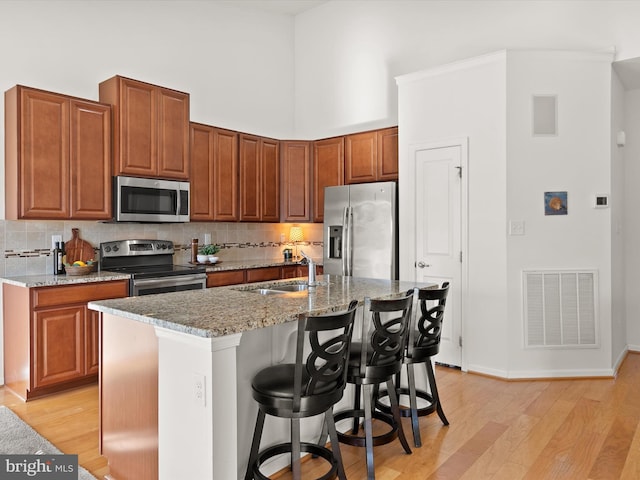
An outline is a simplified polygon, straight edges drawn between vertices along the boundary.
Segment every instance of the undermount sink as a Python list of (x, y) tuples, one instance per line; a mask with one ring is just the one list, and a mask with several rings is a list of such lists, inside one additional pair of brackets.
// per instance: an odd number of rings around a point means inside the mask
[[(306, 294), (310, 286), (306, 283), (295, 283), (293, 284), (285, 284), (279, 285), (261, 286), (253, 288), (243, 288), (242, 291), (261, 294), (262, 295), (285, 295), (290, 294), (301, 293)], [(322, 285), (319, 282), (318, 285)]]
[(296, 292), (301, 291), (308, 290), (308, 284), (287, 284), (289, 285), (284, 285), (271, 287), (271, 290), (273, 290), (285, 292)]

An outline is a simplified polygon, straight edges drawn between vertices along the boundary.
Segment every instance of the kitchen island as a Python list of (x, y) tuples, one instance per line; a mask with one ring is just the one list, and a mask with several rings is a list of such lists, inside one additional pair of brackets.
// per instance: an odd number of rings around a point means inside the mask
[[(177, 478), (227, 480), (243, 477), (257, 408), (251, 398), (250, 380), (260, 368), (290, 359), (293, 354), (292, 344), (297, 320), (301, 315), (345, 309), (352, 298), (362, 302), (365, 297), (388, 298), (414, 287), (415, 283), (325, 275), (318, 277), (319, 286), (301, 292), (260, 294), (261, 290), (294, 283), (304, 283), (305, 279), (287, 280), (92, 302), (88, 307), (102, 313), (102, 367), (100, 375), (102, 453), (109, 459), (111, 477), (115, 480), (173, 480)], [(268, 426), (264, 432), (273, 436), (265, 442), (274, 442), (288, 437), (288, 428), (284, 425)], [(307, 426), (310, 435), (318, 436), (320, 422)], [(271, 465), (274, 470), (282, 466)]]

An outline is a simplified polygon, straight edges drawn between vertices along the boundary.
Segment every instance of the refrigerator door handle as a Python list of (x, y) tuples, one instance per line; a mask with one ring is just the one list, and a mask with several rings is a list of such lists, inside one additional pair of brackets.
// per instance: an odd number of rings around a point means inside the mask
[(343, 234), (342, 243), (343, 247), (342, 264), (342, 272), (343, 276), (347, 276), (351, 275), (351, 236), (350, 207), (344, 207), (343, 212)]

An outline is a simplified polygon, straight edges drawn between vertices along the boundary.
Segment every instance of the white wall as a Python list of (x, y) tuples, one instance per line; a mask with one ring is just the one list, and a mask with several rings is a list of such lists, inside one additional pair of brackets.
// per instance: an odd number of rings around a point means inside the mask
[(611, 161), (611, 185), (610, 189), (611, 221), (611, 275), (612, 279), (611, 290), (612, 346), (612, 363), (616, 368), (627, 351), (627, 345), (630, 340), (627, 336), (627, 319), (625, 302), (627, 297), (625, 290), (626, 281), (625, 232), (625, 220), (627, 209), (625, 202), (625, 181), (626, 171), (624, 159), (624, 148), (617, 145), (617, 133), (625, 130), (625, 93), (623, 84), (616, 73), (612, 68), (611, 119), (611, 135), (610, 139)]
[(624, 121), (626, 136), (626, 144), (624, 148), (625, 188), (624, 202), (626, 207), (625, 214), (624, 232), (625, 244), (624, 249), (625, 267), (626, 312), (627, 320), (627, 340), (630, 349), (640, 351), (640, 297), (638, 293), (640, 284), (640, 221), (638, 210), (640, 203), (640, 190), (637, 186), (640, 182), (640, 89), (625, 92), (625, 116)]
[[(593, 209), (594, 194), (611, 192), (611, 55), (603, 53), (509, 51), (507, 62), (507, 202), (508, 220), (525, 221), (525, 235), (507, 236), (508, 260), (507, 281), (508, 287), (509, 373), (512, 377), (605, 374), (610, 373), (612, 341), (612, 284), (611, 221), (612, 209)], [(597, 304), (600, 327), (598, 333), (600, 344), (598, 348), (556, 348), (550, 349), (524, 348), (522, 271), (530, 269), (597, 269), (599, 279)], [(535, 93), (557, 95), (558, 134), (554, 136), (532, 136), (532, 97)], [(544, 216), (544, 191), (568, 191), (568, 215)], [(625, 320), (618, 318), (618, 325)]]
[(295, 125), (297, 138), (318, 138), (397, 123), (397, 97), (393, 77), (504, 49), (554, 49), (590, 51), (615, 46), (618, 59), (640, 57), (640, 31), (637, 27), (637, 20), (640, 16), (640, 2), (610, 1), (563, 1), (541, 2), (467, 1), (445, 2), (410, 1), (366, 1), (334, 0), (297, 16), (295, 23)]
[(505, 226), (507, 206), (506, 197), (506, 81), (505, 52), (403, 76), (398, 79), (399, 97), (399, 161), (400, 279), (415, 280), (415, 190), (421, 186), (413, 184), (414, 175), (413, 160), (408, 155), (410, 145), (450, 138), (468, 137), (469, 152), (468, 167), (469, 202), (468, 209), (469, 250), (465, 256), (468, 260), (468, 299), (462, 308), (464, 321), (463, 340), (466, 367), (505, 377), (507, 358), (507, 322), (506, 248)]

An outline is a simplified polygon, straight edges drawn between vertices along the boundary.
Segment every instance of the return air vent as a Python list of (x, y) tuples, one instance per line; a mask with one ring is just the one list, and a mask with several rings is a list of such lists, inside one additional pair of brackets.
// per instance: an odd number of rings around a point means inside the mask
[(525, 347), (562, 347), (562, 348), (597, 346), (597, 315), (596, 310), (597, 272), (591, 270), (569, 271), (543, 271), (523, 271), (524, 289), (524, 315)]

